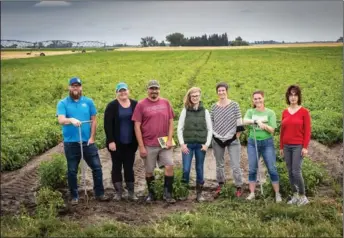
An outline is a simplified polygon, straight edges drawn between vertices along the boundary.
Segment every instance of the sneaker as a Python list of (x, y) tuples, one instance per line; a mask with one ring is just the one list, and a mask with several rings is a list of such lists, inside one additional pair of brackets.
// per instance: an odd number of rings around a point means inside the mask
[(76, 205), (78, 204), (78, 198), (73, 198), (71, 201), (71, 205), (75, 206)]
[(297, 204), (299, 206), (305, 205), (309, 203), (309, 201), (306, 196), (301, 196)]
[(237, 187), (236, 194), (235, 192), (236, 197), (241, 197), (242, 193), (242, 191), (241, 187)]
[(299, 199), (299, 197), (297, 193), (295, 193), (291, 199), (291, 200), (288, 201), (287, 204), (292, 205), (294, 205), (298, 203)]
[(255, 193), (250, 193), (248, 197), (247, 196), (246, 200), (253, 200), (255, 197)]
[(282, 198), (280, 193), (278, 193), (280, 192), (276, 193), (275, 197), (276, 203), (282, 202)]
[(103, 202), (104, 201), (108, 201), (111, 199), (109, 197), (105, 195), (101, 195), (101, 196), (96, 197), (96, 200)]
[(165, 197), (165, 201), (170, 204), (172, 204), (176, 203), (176, 200), (174, 198), (170, 197), (166, 198)]
[(222, 186), (218, 185), (218, 186), (215, 192), (214, 197), (215, 199), (219, 197), (220, 195), (220, 191), (221, 193)]
[(122, 195), (118, 193), (116, 193), (113, 199), (113, 200), (118, 201), (122, 200)]
[(128, 194), (128, 200), (133, 201), (138, 201), (139, 200), (137, 196), (134, 194), (136, 193), (130, 192)]

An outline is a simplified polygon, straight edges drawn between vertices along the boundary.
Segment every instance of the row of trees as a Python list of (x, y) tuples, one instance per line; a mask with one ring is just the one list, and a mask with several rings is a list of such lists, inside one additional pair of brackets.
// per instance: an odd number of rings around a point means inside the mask
[[(239, 36), (233, 41), (229, 41), (228, 38), (227, 33), (221, 34), (217, 34), (207, 35), (205, 34), (201, 36), (193, 36), (188, 38), (184, 36), (184, 34), (176, 32), (166, 36), (166, 40), (170, 46), (227, 46), (232, 45), (230, 46), (248, 45), (249, 43), (245, 41)], [(158, 42), (153, 36), (149, 36), (141, 38), (141, 46), (145, 47), (152, 46), (166, 46), (165, 41)]]
[[(236, 46), (249, 45), (249, 43), (243, 40), (240, 36), (236, 37), (234, 41), (229, 41), (228, 38), (227, 33), (221, 34), (217, 34), (207, 35), (205, 34), (201, 36), (193, 36), (188, 38), (184, 36), (184, 34), (176, 32), (166, 36), (166, 40), (170, 46)], [(145, 47), (154, 46), (166, 46), (165, 41), (158, 42), (153, 36), (148, 36), (141, 39), (141, 46)], [(266, 41), (254, 41), (254, 44), (284, 44), (285, 42), (279, 42), (272, 40)], [(343, 42), (343, 37), (340, 37), (336, 42)]]

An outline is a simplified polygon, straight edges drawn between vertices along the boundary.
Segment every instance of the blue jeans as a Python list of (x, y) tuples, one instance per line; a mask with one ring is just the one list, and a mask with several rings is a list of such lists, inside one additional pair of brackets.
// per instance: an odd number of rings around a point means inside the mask
[[(261, 140), (257, 140), (257, 147), (259, 159), (262, 154), (262, 156), (265, 164), (268, 170), (272, 183), (278, 183), (279, 181), (279, 176), (277, 171), (276, 162), (276, 157), (273, 138), (268, 138), (270, 139)], [(257, 174), (258, 162), (256, 154), (255, 144), (254, 139), (248, 138), (248, 142), (247, 149), (249, 165), (249, 182), (256, 182), (257, 180)]]
[[(72, 198), (78, 198), (78, 189), (77, 178), (78, 168), (81, 158), (81, 153), (80, 144), (77, 142), (64, 142), (64, 147), (65, 155), (67, 159), (68, 175), (68, 184)], [(103, 195), (104, 195), (103, 178), (101, 165), (99, 156), (98, 149), (94, 143), (87, 146), (87, 142), (83, 142), (83, 152), (84, 158), (87, 164), (92, 170), (93, 179), (95, 196), (97, 197)]]
[(195, 153), (196, 163), (196, 183), (199, 184), (204, 184), (204, 162), (206, 153), (205, 151), (201, 151), (202, 145), (200, 144), (187, 144), (187, 148), (189, 149), (189, 154), (185, 154), (182, 152), (183, 172), (183, 177), (182, 179), (184, 183), (189, 184), (190, 177), (190, 173), (193, 156)]

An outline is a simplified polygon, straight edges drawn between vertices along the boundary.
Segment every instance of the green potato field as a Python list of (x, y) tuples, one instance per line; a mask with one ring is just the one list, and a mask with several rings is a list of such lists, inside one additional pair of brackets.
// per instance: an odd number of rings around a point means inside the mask
[(334, 144), (343, 140), (343, 118), (342, 114), (343, 102), (342, 57), (343, 51), (342, 47), (302, 48), (227, 50), (120, 52), (104, 52), (21, 59), (1, 60), (1, 144), (1, 171), (15, 170), (23, 166), (33, 157), (58, 144), (62, 140), (61, 129), (57, 122), (56, 113), (57, 102), (68, 94), (68, 80), (75, 75), (83, 80), (83, 94), (94, 99), (98, 112), (97, 146), (104, 147), (103, 115), (106, 105), (115, 97), (115, 87), (118, 82), (124, 81), (129, 85), (132, 98), (139, 100), (146, 96), (146, 83), (151, 79), (157, 79), (161, 85), (161, 96), (170, 99), (175, 112), (177, 122), (183, 103), (183, 98), (189, 87), (196, 86), (202, 88), (202, 100), (208, 109), (217, 99), (215, 84), (223, 80), (230, 85), (229, 97), (240, 104), (242, 116), (251, 105), (251, 93), (258, 89), (264, 90), (266, 107), (273, 109), (280, 121), (282, 110), (286, 107), (285, 92), (290, 84), (300, 84), (303, 93), (302, 104), (310, 110), (312, 118), (312, 139), (327, 145)]

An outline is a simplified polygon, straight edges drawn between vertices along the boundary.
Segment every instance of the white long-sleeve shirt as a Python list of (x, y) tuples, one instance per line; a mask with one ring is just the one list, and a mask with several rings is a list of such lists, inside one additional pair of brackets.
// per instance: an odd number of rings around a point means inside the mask
[[(179, 118), (177, 132), (179, 142), (181, 145), (184, 144), (184, 140), (183, 135), (185, 120), (186, 114), (186, 110), (184, 107)], [(207, 139), (205, 144), (208, 148), (210, 146), (212, 138), (213, 131), (212, 128), (212, 124), (210, 114), (208, 110), (206, 108), (205, 110), (205, 116), (207, 128)]]

